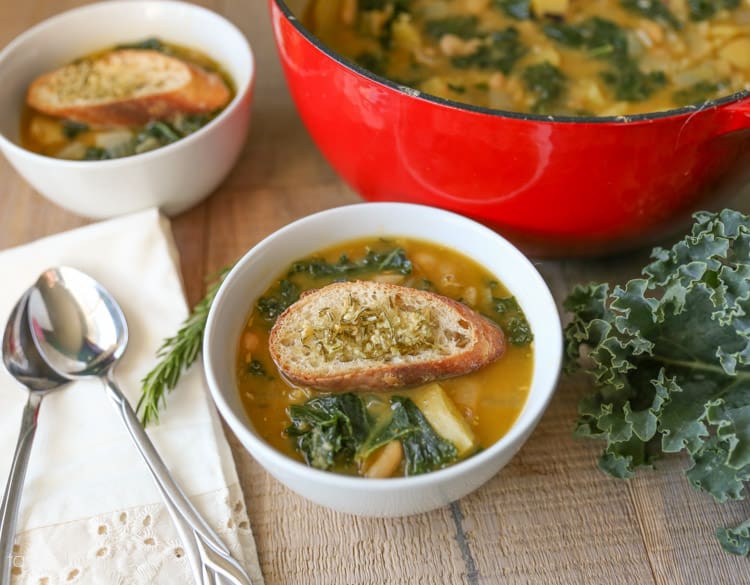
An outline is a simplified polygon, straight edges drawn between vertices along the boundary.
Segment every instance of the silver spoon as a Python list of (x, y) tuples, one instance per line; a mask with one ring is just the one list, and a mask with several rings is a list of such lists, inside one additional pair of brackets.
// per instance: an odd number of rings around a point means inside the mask
[(0, 585), (9, 585), (14, 556), (13, 551), (18, 512), (22, 488), (37, 424), (37, 419), (42, 399), (46, 394), (67, 384), (68, 380), (55, 373), (40, 357), (33, 342), (30, 338), (27, 325), (27, 312), (29, 291), (26, 291), (14, 307), (8, 319), (3, 336), (2, 347), (3, 362), (8, 372), (18, 381), (28, 389), (28, 399), (22, 415), (18, 440), (0, 510)]
[(28, 313), (31, 335), (41, 356), (56, 373), (71, 380), (93, 377), (101, 379), (109, 396), (115, 403), (126, 427), (149, 468), (166, 501), (179, 530), (188, 524), (192, 541), (188, 543), (188, 550), (197, 551), (202, 563), (199, 574), (194, 567), (198, 582), (214, 583), (214, 576), (225, 577), (230, 583), (250, 585), (251, 581), (244, 570), (230, 554), (226, 546), (200, 516), (174, 480), (116, 383), (113, 372), (127, 345), (128, 335), (126, 320), (117, 302), (100, 284), (86, 274), (69, 267), (60, 267), (45, 271), (38, 279), (29, 296)]
[[(15, 516), (10, 516), (11, 512), (17, 511), (18, 497), (36, 424), (36, 417), (41, 399), (46, 393), (70, 382), (56, 373), (40, 355), (30, 330), (28, 312), (28, 299), (32, 289), (28, 289), (19, 301), (10, 316), (3, 342), (3, 354), (6, 367), (11, 374), (29, 387), (31, 391), (22, 422), (19, 444), (25, 447), (24, 456), (15, 458), (3, 505), (3, 519), (8, 509), (8, 522), (2, 521), (2, 562), (8, 561), (2, 568), (4, 581), (0, 580), (0, 585), (9, 585), (10, 581), (13, 536), (15, 529)], [(204, 570), (200, 565), (200, 555), (191, 530), (184, 522), (165, 495), (167, 508), (186, 547), (186, 552), (197, 582), (201, 585), (212, 585), (213, 581), (206, 578)], [(14, 464), (16, 460), (23, 461), (18, 465)]]

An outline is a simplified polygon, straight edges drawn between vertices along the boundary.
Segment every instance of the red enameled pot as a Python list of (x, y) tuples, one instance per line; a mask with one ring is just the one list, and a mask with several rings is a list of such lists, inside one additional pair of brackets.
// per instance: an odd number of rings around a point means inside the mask
[(290, 5), (281, 0), (269, 0), (275, 37), (288, 84), (299, 113), (320, 150), (343, 179), (365, 199), (383, 201), (408, 201), (445, 208), (470, 216), (509, 236), (531, 253), (549, 255), (580, 254), (594, 255), (645, 244), (683, 224), (695, 209), (717, 208), (750, 188), (750, 92), (745, 91), (701, 106), (628, 117), (590, 118), (549, 117), (488, 110), (428, 96), (378, 77), (328, 49), (298, 21), (303, 6)]

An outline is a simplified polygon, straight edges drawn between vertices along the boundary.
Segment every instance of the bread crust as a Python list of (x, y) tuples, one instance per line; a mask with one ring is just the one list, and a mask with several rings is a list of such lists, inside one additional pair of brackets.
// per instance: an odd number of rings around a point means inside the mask
[(226, 105), (231, 97), (230, 91), (221, 77), (192, 64), (156, 51), (148, 50), (123, 49), (108, 52), (95, 59), (76, 62), (40, 76), (27, 89), (27, 102), (29, 106), (46, 114), (95, 126), (139, 126), (153, 120), (164, 119), (177, 113), (194, 114), (212, 112)]
[[(500, 358), (506, 349), (505, 337), (500, 327), (462, 303), (434, 293), (391, 284), (367, 281), (336, 283), (307, 292), (279, 316), (269, 335), (269, 348), (271, 356), (278, 369), (291, 383), (299, 386), (328, 391), (368, 390), (373, 391), (416, 385), (470, 373)], [(411, 356), (390, 355), (384, 360), (364, 358), (346, 361), (324, 360), (313, 346), (328, 335), (325, 331), (317, 336), (309, 331), (325, 327), (325, 321), (315, 324), (316, 312), (326, 305), (341, 307), (351, 302), (352, 294), (361, 298), (375, 295), (378, 299), (399, 298), (407, 305), (425, 307), (427, 313), (438, 315), (436, 339), (446, 340), (442, 347), (430, 348)], [(458, 339), (458, 345), (449, 343), (452, 338)], [(457, 326), (461, 330), (457, 335), (453, 330)]]

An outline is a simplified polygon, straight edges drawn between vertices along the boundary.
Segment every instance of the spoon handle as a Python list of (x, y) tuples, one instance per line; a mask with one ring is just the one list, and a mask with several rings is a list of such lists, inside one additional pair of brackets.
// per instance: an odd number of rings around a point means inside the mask
[(196, 585), (209, 585), (209, 581), (206, 579), (205, 566), (201, 561), (201, 556), (195, 541), (194, 533), (181, 516), (159, 482), (156, 482), (164, 500), (166, 508), (171, 518), (180, 539), (183, 544), (186, 556), (192, 572)]
[(17, 445), (11, 465), (9, 477), (0, 509), (0, 585), (8, 585), (10, 581), (12, 568), (16, 561), (16, 556), (13, 551), (18, 512), (22, 489), (37, 424), (37, 417), (42, 398), (41, 394), (31, 392), (29, 396), (23, 412)]
[(168, 502), (168, 508), (174, 520), (178, 517), (190, 528), (197, 549), (203, 564), (216, 573), (235, 585), (252, 585), (251, 580), (238, 562), (230, 554), (229, 550), (201, 516), (175, 481), (143, 428), (129, 403), (116, 384), (110, 371), (109, 375), (102, 378), (109, 396), (113, 400), (130, 435), (150, 470), (163, 496)]

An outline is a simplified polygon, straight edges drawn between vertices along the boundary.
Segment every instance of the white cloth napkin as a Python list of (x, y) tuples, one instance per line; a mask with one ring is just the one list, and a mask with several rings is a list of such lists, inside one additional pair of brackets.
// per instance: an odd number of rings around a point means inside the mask
[[(171, 584), (192, 582), (188, 563), (153, 480), (98, 380), (78, 381), (44, 398), (22, 497), (14, 557), (14, 584)], [(58, 265), (73, 266), (93, 276), (119, 300), (129, 325), (129, 346), (115, 374), (123, 391), (134, 406), (140, 394), (140, 381), (155, 363), (155, 352), (164, 338), (174, 334), (188, 313), (178, 273), (175, 250), (168, 221), (154, 210), (95, 224), (0, 253), (0, 327), (4, 325), (17, 299), (44, 269)], [(174, 477), (248, 571), (255, 583), (263, 582), (233, 460), (216, 413), (207, 392), (200, 364), (195, 364), (170, 396), (159, 425), (150, 427), (149, 434)], [(0, 485), (7, 478), (26, 396), (25, 390), (0, 366)]]

